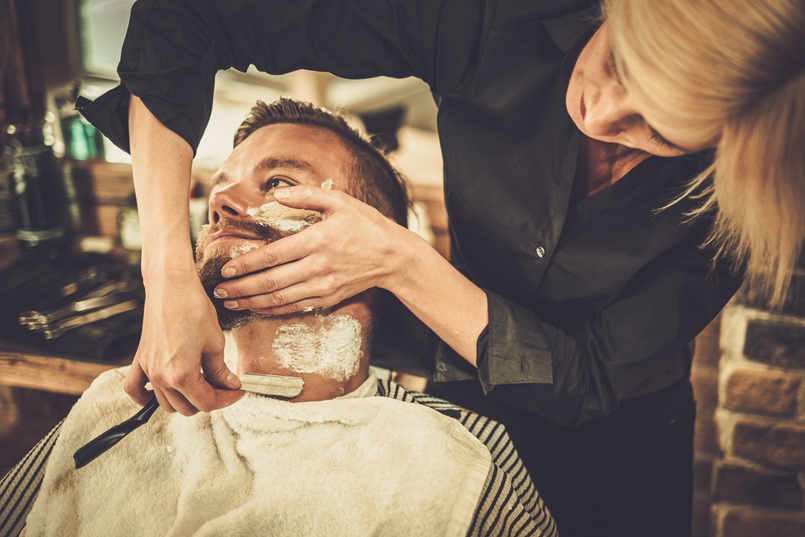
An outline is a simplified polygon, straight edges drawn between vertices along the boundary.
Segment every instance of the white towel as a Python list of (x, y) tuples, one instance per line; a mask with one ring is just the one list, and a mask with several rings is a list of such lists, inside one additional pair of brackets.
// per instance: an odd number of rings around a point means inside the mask
[(425, 407), (379, 396), (306, 403), (289, 403), (249, 394), (230, 408), (190, 418), (158, 411), (149, 422), (84, 468), (74, 470), (72, 452), (98, 434), (132, 415), (138, 409), (122, 391), (123, 370), (113, 370), (99, 377), (71, 411), (51, 457), (37, 502), (28, 518), (27, 537), (43, 535), (124, 536), (237, 536), (266, 535), (270, 536), (465, 535), (491, 466), (489, 451), (457, 421)]

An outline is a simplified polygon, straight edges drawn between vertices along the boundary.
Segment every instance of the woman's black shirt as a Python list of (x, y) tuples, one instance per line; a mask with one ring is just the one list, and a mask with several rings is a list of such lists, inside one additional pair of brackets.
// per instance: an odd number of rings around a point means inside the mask
[(450, 220), (453, 264), (489, 295), (489, 324), (479, 339), (477, 371), (443, 345), (436, 358), (435, 381), (477, 379), (488, 395), (569, 426), (615, 411), (621, 399), (656, 391), (688, 375), (691, 356), (689, 342), (719, 311), (741, 283), (726, 268), (712, 266), (709, 253), (699, 248), (707, 232), (707, 222), (687, 223), (685, 213), (695, 206), (688, 200), (661, 211), (707, 163), (705, 157), (648, 158), (614, 185), (574, 205), (570, 203), (580, 135), (566, 112), (563, 61), (595, 30), (595, 7), (581, 0), (141, 0), (134, 6), (119, 65), (120, 85), (83, 109), (83, 113), (120, 147), (128, 150), (127, 115), (128, 92), (138, 95), (156, 117), (196, 149), (211, 113), (214, 76), (219, 69), (256, 67), (276, 75), (301, 68), (328, 71), (344, 78), (416, 76), (429, 84), (439, 103), (438, 126), (444, 159), (445, 197)]

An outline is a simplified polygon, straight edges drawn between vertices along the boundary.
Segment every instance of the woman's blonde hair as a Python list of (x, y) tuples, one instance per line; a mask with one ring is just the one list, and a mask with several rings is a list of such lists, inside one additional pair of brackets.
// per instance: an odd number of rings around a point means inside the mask
[(701, 195), (703, 200), (695, 216), (715, 210), (714, 224), (708, 243), (716, 248), (717, 256), (731, 259), (737, 269), (745, 269), (750, 288), (760, 293), (775, 307), (784, 301), (805, 235), (805, 41), (805, 0), (604, 0), (604, 17), (609, 27), (616, 64), (626, 89), (644, 111), (645, 119), (669, 138), (716, 147), (713, 165), (693, 181), (685, 195)]

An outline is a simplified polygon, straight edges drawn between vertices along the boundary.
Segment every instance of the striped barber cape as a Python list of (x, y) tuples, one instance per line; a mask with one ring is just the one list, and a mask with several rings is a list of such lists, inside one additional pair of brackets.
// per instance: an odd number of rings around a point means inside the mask
[[(501, 424), (443, 400), (418, 392), (409, 391), (389, 380), (377, 380), (377, 396), (426, 407), (457, 421), (489, 451), (491, 463), (466, 532), (467, 536), (538, 536), (555, 537), (558, 532), (546, 506), (531, 480), (505, 429)], [(21, 534), (42, 486), (49, 458), (53, 452), (65, 422), (61, 422), (35, 446), (0, 482), (0, 536), (16, 536)]]

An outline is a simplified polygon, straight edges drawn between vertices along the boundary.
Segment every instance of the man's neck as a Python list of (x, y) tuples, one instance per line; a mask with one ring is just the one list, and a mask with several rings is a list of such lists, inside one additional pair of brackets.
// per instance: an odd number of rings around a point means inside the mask
[(368, 372), (368, 331), (366, 325), (359, 320), (360, 316), (343, 309), (337, 311), (271, 318), (255, 319), (232, 333), (238, 349), (238, 375), (253, 373), (302, 377), (304, 384), (301, 394), (290, 401), (298, 402), (330, 399), (352, 392), (366, 380)]

